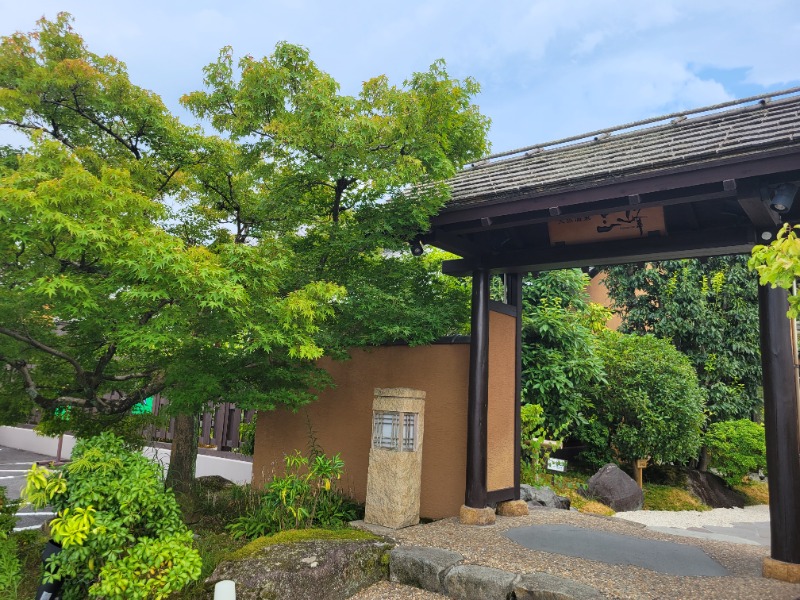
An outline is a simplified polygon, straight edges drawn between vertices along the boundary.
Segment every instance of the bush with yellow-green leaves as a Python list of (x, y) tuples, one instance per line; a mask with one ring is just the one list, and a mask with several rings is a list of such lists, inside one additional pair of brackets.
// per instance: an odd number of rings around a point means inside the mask
[(201, 559), (194, 547), (192, 533), (185, 526), (172, 491), (164, 489), (160, 467), (126, 445), (123, 440), (108, 432), (96, 437), (79, 441), (73, 450), (72, 461), (57, 471), (34, 465), (28, 473), (23, 497), (34, 506), (41, 507), (49, 504), (58, 512), (51, 524), (52, 537), (63, 549), (48, 559), (44, 574), (45, 582), (63, 580), (63, 600), (92, 597), (123, 600), (164, 598), (200, 577)]

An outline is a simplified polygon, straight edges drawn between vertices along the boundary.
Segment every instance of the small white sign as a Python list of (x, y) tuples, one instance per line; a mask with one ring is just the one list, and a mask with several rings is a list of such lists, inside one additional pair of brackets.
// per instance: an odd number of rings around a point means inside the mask
[(562, 472), (566, 472), (568, 460), (553, 458), (548, 458), (547, 467), (548, 470)]

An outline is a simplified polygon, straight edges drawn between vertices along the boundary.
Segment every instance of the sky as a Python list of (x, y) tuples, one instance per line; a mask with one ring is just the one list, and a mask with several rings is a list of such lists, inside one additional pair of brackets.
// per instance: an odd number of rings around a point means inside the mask
[(39, 17), (53, 18), (62, 10), (74, 15), (74, 27), (94, 53), (112, 55), (126, 63), (132, 82), (159, 94), (170, 109), (188, 123), (193, 121), (179, 106), (180, 95), (203, 88), (202, 67), (216, 59), (222, 46), (231, 45), (236, 55), (268, 56), (280, 40), (306, 46), (317, 64), (341, 83), (343, 93), (357, 94), (363, 81), (383, 73), (399, 85), (414, 72), (426, 70), (435, 59), (444, 58), (453, 78), (474, 77), (483, 89), (475, 101), (492, 121), (489, 138), (496, 153), (632, 121), (800, 85), (800, 2), (796, 0), (500, 0), (405, 0), (401, 2), (306, 0), (143, 0), (123, 2), (112, 0), (0, 0), (0, 35), (33, 30)]

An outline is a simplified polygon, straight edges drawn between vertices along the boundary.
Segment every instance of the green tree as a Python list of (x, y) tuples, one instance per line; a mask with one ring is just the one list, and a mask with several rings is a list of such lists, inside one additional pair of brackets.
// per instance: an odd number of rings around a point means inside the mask
[(488, 121), (471, 102), (479, 87), (470, 79), (461, 81), (450, 78), (442, 61), (435, 62), (427, 72), (416, 73), (400, 87), (391, 85), (385, 75), (366, 81), (357, 97), (340, 94), (337, 82), (314, 64), (305, 48), (281, 42), (271, 56), (258, 60), (245, 56), (235, 66), (231, 48), (223, 48), (218, 61), (205, 68), (207, 90), (186, 95), (182, 102), (199, 117), (209, 119), (214, 128), (237, 145), (253, 181), (257, 181), (258, 199), (251, 221), (284, 239), (298, 258), (292, 277), (282, 283), (293, 288), (318, 279), (336, 282), (347, 290), (347, 295), (335, 305), (336, 317), (328, 323), (325, 340), (338, 346), (401, 340), (423, 343), (459, 328), (465, 320), (466, 296), (463, 286), (450, 284), (437, 275), (435, 261), (410, 261), (406, 243), (428, 227), (428, 219), (439, 210), (450, 192), (443, 182), (463, 164), (485, 155)]
[[(299, 404), (312, 398), (305, 390), (321, 380), (310, 362), (328, 347), (403, 338), (421, 343), (459, 328), (464, 320), (465, 290), (433, 274), (438, 257), (414, 264), (402, 254), (405, 243), (427, 226), (427, 220), (445, 201), (448, 191), (442, 181), (464, 163), (485, 154), (487, 121), (470, 102), (478, 85), (449, 78), (441, 61), (397, 89), (383, 77), (367, 81), (359, 97), (341, 96), (334, 80), (315, 66), (304, 49), (281, 43), (272, 58), (241, 60), (236, 77), (229, 49), (205, 71), (209, 91), (192, 93), (183, 100), (198, 116), (208, 117), (225, 138), (208, 136), (182, 125), (168, 113), (156, 95), (132, 85), (120, 61), (90, 53), (64, 13), (53, 22), (41, 20), (37, 32), (6, 37), (0, 45), (0, 123), (30, 134), (32, 146), (13, 164), (4, 160), (0, 180), (0, 279), (0, 358), (12, 371), (0, 391), (6, 397), (29, 396), (51, 415), (64, 404), (103, 413), (122, 413), (154, 392), (165, 392), (182, 418), (183, 446), (196, 453), (192, 415), (222, 396), (249, 407), (272, 408), (278, 403)], [(194, 456), (173, 453), (172, 462), (189, 479)], [(333, 313), (335, 327), (323, 331), (319, 324)], [(367, 333), (370, 322), (380, 322), (381, 336)], [(432, 284), (433, 293), (413, 289), (424, 282)], [(409, 315), (411, 325), (396, 326)], [(426, 306), (440, 312), (426, 316)]]
[(745, 256), (710, 257), (705, 263), (697, 260), (651, 262), (645, 269), (639, 265), (614, 266), (607, 269), (606, 285), (623, 322), (621, 330), (625, 332), (648, 333), (671, 341), (677, 349), (689, 357), (708, 396), (708, 408), (712, 422), (752, 417), (760, 412), (761, 400), (760, 394), (761, 376), (758, 332), (757, 283), (748, 270)]
[(599, 337), (601, 342), (596, 351), (603, 362), (606, 380), (601, 384), (594, 384), (589, 391), (595, 410), (595, 418), (580, 429), (579, 436), (590, 448), (583, 455), (596, 465), (611, 461), (629, 462), (650, 456), (656, 463), (673, 462), (684, 462), (696, 456), (702, 441), (702, 427), (705, 421), (705, 391), (699, 386), (697, 376), (687, 357), (675, 349), (669, 342), (650, 335), (623, 334), (612, 331), (603, 331)]
[[(215, 389), (244, 391), (246, 381), (281, 380), (280, 373), (252, 375), (276, 356), (278, 365), (317, 358), (323, 351), (313, 339), (341, 288), (317, 279), (286, 290), (279, 285), (292, 267), (291, 249), (273, 234), (246, 245), (219, 225), (219, 219), (201, 221), (194, 213), (170, 211), (170, 201), (198, 195), (195, 180), (199, 165), (220, 159), (220, 145), (175, 120), (155, 95), (131, 84), (121, 62), (91, 53), (70, 26), (70, 17), (62, 13), (53, 23), (42, 19), (36, 32), (5, 37), (0, 44), (0, 123), (30, 134), (30, 147), (2, 161), (0, 178), (0, 359), (7, 365), (0, 389), (4, 401), (28, 396), (50, 416), (66, 405), (86, 416), (124, 413), (153, 393), (168, 392), (179, 408), (190, 403), (183, 392), (186, 373), (218, 374)], [(302, 395), (278, 394), (270, 398), (270, 406), (290, 399), (307, 401)], [(216, 397), (194, 397), (194, 408)], [(233, 368), (253, 366), (241, 376), (232, 375)], [(177, 234), (181, 228), (195, 237)]]
[(524, 403), (540, 405), (543, 409), (543, 423), (548, 435), (560, 438), (575, 432), (575, 428), (592, 418), (593, 408), (586, 391), (591, 385), (604, 381), (603, 364), (596, 351), (597, 342), (596, 334), (609, 318), (610, 313), (598, 305), (588, 302), (587, 286), (589, 278), (578, 269), (546, 272), (523, 281), (522, 378), (522, 399)]
[(793, 227), (789, 224), (785, 224), (778, 233), (775, 240), (770, 245), (758, 245), (753, 248), (751, 257), (748, 262), (749, 269), (757, 271), (761, 285), (770, 284), (790, 291), (789, 300), (790, 307), (786, 316), (794, 320), (800, 313), (800, 297), (794, 290), (797, 279), (800, 275), (800, 241), (797, 236), (798, 225)]

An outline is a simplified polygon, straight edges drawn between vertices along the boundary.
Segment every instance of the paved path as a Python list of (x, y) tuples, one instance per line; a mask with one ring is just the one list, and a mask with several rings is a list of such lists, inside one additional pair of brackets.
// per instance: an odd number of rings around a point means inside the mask
[(770, 547), (770, 525), (769, 506), (763, 505), (746, 507), (742, 509), (715, 509), (707, 511), (634, 511), (618, 513), (614, 517), (643, 524), (651, 530), (672, 535)]
[[(21, 450), (13, 449), (0, 446), (0, 485), (6, 488), (8, 498), (13, 499), (18, 498), (25, 484), (25, 474), (34, 462), (52, 462), (52, 457)], [(48, 509), (37, 510), (29, 506), (22, 506), (17, 514), (17, 525), (14, 530), (38, 528), (45, 522), (51, 519), (54, 514)]]

